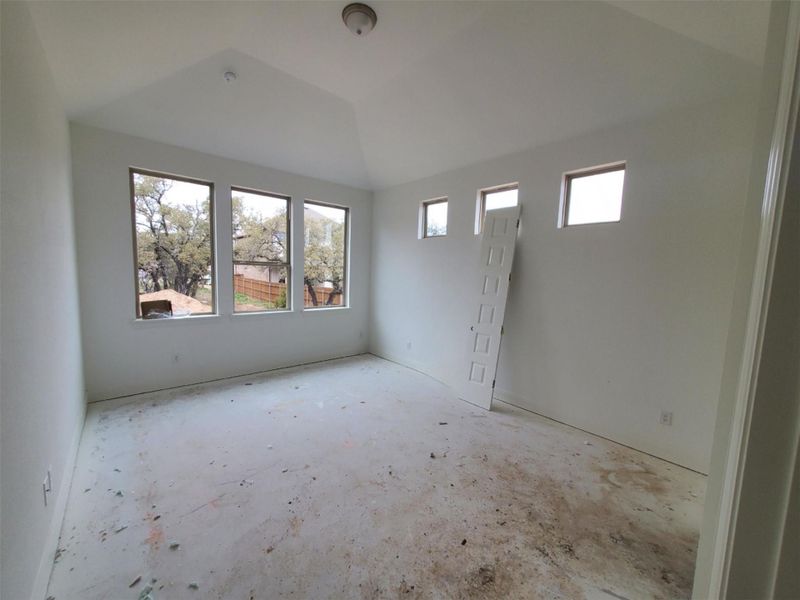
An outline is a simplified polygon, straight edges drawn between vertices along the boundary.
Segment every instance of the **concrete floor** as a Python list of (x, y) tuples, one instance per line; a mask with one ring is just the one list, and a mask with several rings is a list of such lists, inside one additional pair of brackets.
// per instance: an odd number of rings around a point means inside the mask
[(444, 385), (413, 371), (369, 355), (91, 405), (48, 593), (58, 600), (344, 598), (682, 598), (689, 597), (705, 482), (701, 475), (501, 403), (490, 413), (459, 401)]

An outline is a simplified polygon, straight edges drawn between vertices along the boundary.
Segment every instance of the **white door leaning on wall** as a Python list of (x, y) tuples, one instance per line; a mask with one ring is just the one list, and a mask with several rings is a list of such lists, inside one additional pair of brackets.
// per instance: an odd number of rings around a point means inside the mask
[(474, 281), (466, 349), (466, 357), (459, 387), (459, 398), (486, 409), (491, 408), (506, 302), (519, 222), (520, 206), (506, 208), (487, 211), (483, 227), (478, 274)]

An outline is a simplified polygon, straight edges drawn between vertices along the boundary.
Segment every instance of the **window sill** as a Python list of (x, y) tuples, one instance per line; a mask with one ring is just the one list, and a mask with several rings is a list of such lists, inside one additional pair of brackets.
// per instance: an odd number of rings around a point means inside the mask
[(346, 311), (350, 309), (350, 306), (323, 306), (319, 307), (303, 307), (303, 313), (322, 313), (331, 312)]
[(157, 327), (162, 326), (168, 323), (172, 324), (181, 322), (186, 323), (195, 322), (212, 322), (221, 318), (219, 314), (205, 314), (203, 315), (191, 315), (157, 319), (147, 319), (137, 318), (132, 320), (133, 327), (142, 327), (146, 328), (151, 327)]
[(292, 315), (295, 311), (291, 309), (281, 309), (279, 310), (251, 311), (249, 312), (235, 312), (230, 315), (231, 318), (236, 319), (250, 317), (256, 317), (280, 315)]

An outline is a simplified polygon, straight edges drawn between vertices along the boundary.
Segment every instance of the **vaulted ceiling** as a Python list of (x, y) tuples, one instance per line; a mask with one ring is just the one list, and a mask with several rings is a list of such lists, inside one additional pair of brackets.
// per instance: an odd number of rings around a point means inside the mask
[[(371, 2), (379, 17), (376, 29), (365, 38), (354, 37), (341, 22), (340, 13), (346, 2), (166, 2), (34, 2), (29, 5), (69, 116), (74, 121), (241, 160), (368, 189), (378, 189), (664, 111), (752, 93), (758, 83), (770, 4), (761, 1), (711, 2)], [(230, 69), (239, 74), (235, 82), (225, 83), (222, 73)]]

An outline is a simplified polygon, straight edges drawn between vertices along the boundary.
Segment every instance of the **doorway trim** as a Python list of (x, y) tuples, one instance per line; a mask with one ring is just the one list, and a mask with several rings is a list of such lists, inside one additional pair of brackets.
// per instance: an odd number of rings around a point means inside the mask
[(761, 219), (741, 364), (739, 372), (730, 437), (726, 454), (725, 469), (707, 594), (708, 598), (726, 598), (729, 580), (735, 528), (737, 519), (746, 457), (771, 288), (788, 175), (800, 99), (800, 78), (797, 71), (800, 60), (800, 3), (791, 2), (784, 46), (782, 75), (768, 161), (761, 211)]

